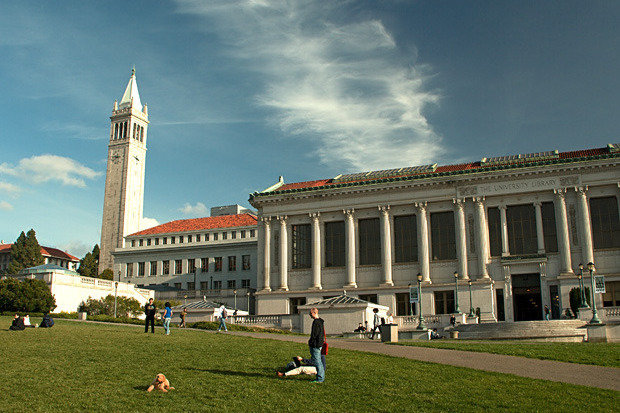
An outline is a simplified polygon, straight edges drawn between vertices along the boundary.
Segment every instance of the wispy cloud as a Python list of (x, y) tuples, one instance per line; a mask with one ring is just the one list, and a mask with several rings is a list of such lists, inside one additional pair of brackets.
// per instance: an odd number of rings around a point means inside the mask
[(142, 230), (154, 227), (159, 225), (159, 222), (155, 219), (154, 218), (142, 217), (141, 221), (140, 222), (140, 230)]
[(179, 12), (197, 15), (206, 20), (205, 30), (214, 30), (229, 47), (230, 53), (256, 71), (263, 83), (263, 90), (255, 97), (257, 104), (272, 110), (271, 122), (288, 134), (318, 143), (316, 153), (324, 164), (337, 165), (346, 170), (364, 170), (424, 163), (436, 159), (443, 151), (441, 140), (427, 120), (423, 110), (430, 104), (438, 104), (439, 93), (427, 90), (431, 67), (414, 62), (415, 56), (403, 57), (398, 50), (398, 45), (381, 21), (363, 17), (350, 16), (350, 20), (344, 23), (333, 18), (336, 8), (350, 9), (350, 4), (319, 1), (248, 0), (203, 2), (196, 0), (178, 0)]
[(21, 192), (21, 188), (17, 186), (7, 182), (0, 181), (0, 192), (3, 192), (15, 197), (16, 196)]
[(80, 258), (84, 257), (87, 253), (92, 251), (94, 245), (89, 245), (80, 240), (72, 240), (65, 243), (59, 245), (55, 247), (59, 249)]
[(60, 131), (62, 136), (74, 139), (85, 140), (90, 141), (107, 139), (109, 138), (106, 130), (82, 124), (70, 124), (53, 122), (42, 127), (42, 132), (51, 132), (58, 136)]
[(85, 179), (91, 180), (102, 174), (93, 170), (70, 158), (49, 154), (45, 154), (21, 159), (17, 165), (13, 166), (7, 163), (0, 164), (0, 174), (5, 174), (18, 177), (27, 181), (37, 184), (46, 183), (52, 181), (56, 181), (68, 186), (86, 187)]
[(182, 207), (177, 210), (187, 216), (205, 216), (209, 214), (208, 208), (202, 202), (197, 202), (195, 206), (188, 203), (185, 203), (183, 207)]
[(9, 203), (6, 201), (0, 201), (0, 210), (9, 211), (14, 209), (13, 205)]

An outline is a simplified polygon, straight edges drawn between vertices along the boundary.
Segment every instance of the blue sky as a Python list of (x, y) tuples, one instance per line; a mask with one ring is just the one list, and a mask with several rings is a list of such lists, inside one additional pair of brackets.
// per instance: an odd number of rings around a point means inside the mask
[(620, 2), (606, 1), (342, 1), (202, 1), (180, 0), (176, 1), (126, 1), (0, 2), (0, 239), (13, 242), (21, 231), (34, 227), (42, 244), (64, 248), (79, 257), (99, 241), (110, 116), (114, 99), (120, 100), (134, 63), (142, 102), (148, 103), (150, 117), (144, 213), (152, 222), (207, 215), (210, 206), (237, 203), (247, 206), (248, 193), (270, 186), (282, 174), (287, 182), (333, 177), (338, 173), (407, 166), (437, 162), (441, 164), (477, 160), (484, 156), (596, 147), (619, 141)]

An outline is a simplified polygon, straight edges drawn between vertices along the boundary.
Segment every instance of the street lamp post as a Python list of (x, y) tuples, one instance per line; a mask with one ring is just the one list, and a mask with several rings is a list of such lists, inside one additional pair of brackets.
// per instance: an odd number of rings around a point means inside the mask
[(422, 276), (419, 272), (417, 276), (418, 284), (418, 301), (419, 323), (416, 329), (419, 330), (425, 330), (426, 328), (422, 314), (422, 299), (421, 288)]
[(247, 306), (248, 316), (250, 313), (250, 292), (248, 291), (246, 292), (247, 302)]
[(468, 281), (469, 291), (469, 296), (470, 306), (469, 317), (475, 317), (475, 314), (473, 306), (472, 295), (472, 289), (471, 291), (472, 281), (470, 280)]
[(456, 271), (454, 272), (455, 284), (455, 313), (460, 313), (460, 311), (458, 299), (458, 272)]
[(210, 290), (213, 290), (213, 276), (210, 276)]
[[(117, 318), (117, 296), (118, 282), (115, 282), (115, 292), (114, 309), (114, 318)], [(120, 275), (120, 272), (119, 273)]]
[(585, 292), (585, 284), (583, 278), (583, 272), (584, 266), (580, 262), (579, 267), (579, 274), (578, 276), (580, 288), (580, 308), (585, 309), (590, 307), (587, 303)]
[[(409, 301), (410, 307), (410, 315), (413, 316), (413, 303), (411, 299), (411, 295), (410, 298), (410, 303)], [(411, 283), (409, 283), (408, 286), (410, 294), (411, 294)]]
[(237, 308), (237, 290), (235, 289), (233, 290), (234, 298), (234, 307), (236, 311)]
[(602, 324), (597, 315), (597, 312), (595, 300), (595, 288), (594, 277), (595, 267), (594, 263), (590, 262), (587, 265), (590, 274), (591, 282), (591, 306), (593, 315), (591, 321), (590, 319), (590, 324)]
[(184, 303), (186, 307), (187, 304), (187, 295), (184, 295)]

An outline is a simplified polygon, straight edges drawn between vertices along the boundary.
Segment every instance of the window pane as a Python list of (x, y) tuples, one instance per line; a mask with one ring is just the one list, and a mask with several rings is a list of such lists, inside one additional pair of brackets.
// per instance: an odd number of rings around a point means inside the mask
[(546, 252), (558, 252), (557, 236), (554, 206), (553, 202), (545, 202), (541, 204), (541, 209), (543, 224), (544, 244)]
[(455, 231), (454, 214), (451, 210), (446, 212), (431, 213), (431, 228), (432, 248), (433, 260), (450, 260), (456, 258)]
[(490, 252), (491, 256), (501, 256), (502, 250), (501, 227), (501, 221), (499, 208), (495, 207), (493, 208), (488, 208), (488, 222), (489, 236)]
[(395, 258), (395, 262), (414, 262), (418, 260), (417, 234), (416, 215), (409, 215), (407, 216), (395, 216), (394, 221)]
[(379, 218), (372, 218), (370, 219), (359, 219), (358, 224), (359, 243), (360, 261), (360, 265), (372, 265), (381, 263), (381, 248), (379, 228)]
[(325, 243), (326, 265), (328, 267), (336, 267), (345, 265), (345, 228), (344, 221), (338, 222), (329, 222), (325, 223)]
[(536, 226), (535, 219), (535, 209), (531, 203), (526, 205), (508, 206), (506, 211), (508, 232), (509, 248), (510, 255), (533, 254), (537, 252)]
[(292, 225), (291, 229), (292, 231), (292, 268), (309, 268), (311, 265), (311, 227), (308, 223), (303, 225)]
[(590, 212), (591, 216), (593, 244), (595, 249), (616, 248), (620, 248), (620, 226), (617, 201), (616, 197), (605, 197), (601, 198), (590, 198)]

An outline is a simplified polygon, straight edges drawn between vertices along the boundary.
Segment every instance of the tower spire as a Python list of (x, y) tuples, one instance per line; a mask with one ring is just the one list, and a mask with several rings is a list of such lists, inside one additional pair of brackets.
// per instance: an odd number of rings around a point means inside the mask
[(139, 111), (142, 111), (143, 108), (140, 99), (135, 72), (135, 64), (132, 69), (132, 73), (122, 98), (119, 104), (119, 109), (130, 107), (134, 108)]

